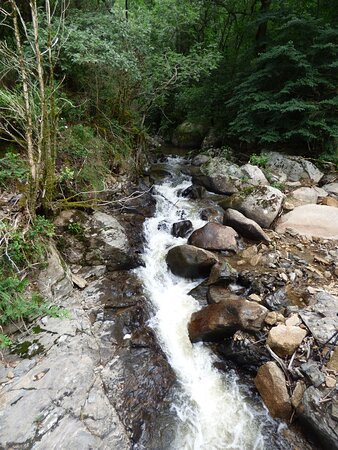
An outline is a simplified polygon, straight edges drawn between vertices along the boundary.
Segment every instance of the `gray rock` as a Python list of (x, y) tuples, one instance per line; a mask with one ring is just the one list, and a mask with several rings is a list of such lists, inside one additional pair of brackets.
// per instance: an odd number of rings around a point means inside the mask
[(176, 275), (188, 278), (197, 278), (207, 276), (210, 272), (212, 266), (218, 261), (215, 255), (208, 251), (189, 245), (180, 245), (170, 249), (167, 255), (166, 260), (167, 263), (172, 272)]
[(232, 227), (236, 231), (242, 236), (248, 239), (262, 241), (269, 241), (269, 238), (259, 225), (254, 221), (246, 217), (241, 213), (233, 209), (229, 208), (224, 214), (223, 220), (223, 224)]
[(284, 194), (279, 190), (270, 186), (258, 186), (238, 194), (235, 194), (228, 198), (224, 198), (219, 204), (225, 209), (229, 208), (237, 210), (244, 214), (246, 217), (255, 221), (262, 227), (268, 228), (272, 223), (280, 212), (284, 198)]
[(208, 285), (217, 284), (224, 286), (226, 286), (231, 283), (237, 282), (238, 274), (237, 272), (225, 259), (217, 263), (212, 267), (208, 280)]
[(320, 371), (318, 366), (317, 365), (314, 361), (309, 361), (307, 362), (302, 364), (300, 367), (302, 371), (316, 388), (318, 387), (325, 382), (325, 378), (324, 374)]
[(57, 302), (65, 298), (71, 294), (73, 289), (73, 284), (70, 270), (65, 263), (56, 248), (52, 244), (48, 249), (47, 264), (48, 264), (47, 268), (41, 271), (38, 278), (38, 288), (42, 296), (46, 299)]
[(190, 186), (183, 191), (181, 195), (184, 197), (192, 199), (200, 199), (205, 197), (206, 195), (206, 189), (202, 186), (197, 186), (194, 185)]
[(268, 185), (269, 183), (261, 169), (257, 166), (252, 165), (248, 163), (248, 164), (245, 165), (241, 167), (241, 169), (245, 177), (247, 177), (250, 184), (255, 185)]
[(287, 180), (292, 181), (298, 181), (302, 179), (308, 179), (314, 182), (314, 183), (318, 183), (323, 176), (323, 173), (318, 170), (316, 166), (309, 161), (304, 159), (282, 154), (277, 152), (272, 152), (268, 154), (268, 160), (267, 167), (276, 172), (281, 172), (287, 175)]
[(325, 292), (318, 292), (314, 298), (315, 304), (308, 306), (298, 312), (300, 316), (315, 338), (320, 344), (325, 344), (334, 334), (338, 328), (338, 319), (337, 315), (338, 307), (338, 297), (329, 294)]
[(192, 163), (195, 166), (200, 166), (209, 162), (210, 158), (211, 157), (206, 155), (200, 154), (193, 158)]
[(305, 392), (301, 403), (297, 410), (300, 419), (318, 435), (324, 448), (337, 449), (338, 435), (338, 430), (337, 423), (331, 415), (327, 403), (320, 402), (326, 394), (313, 386), (310, 386)]
[(193, 230), (193, 226), (191, 221), (189, 220), (185, 220), (173, 224), (172, 229), (172, 233), (174, 237), (179, 237), (184, 238), (190, 234)]
[(322, 187), (325, 191), (336, 196), (338, 196), (338, 182), (334, 182), (336, 183), (330, 183), (323, 186)]
[(318, 195), (317, 191), (313, 188), (307, 187), (302, 187), (293, 191), (288, 198), (290, 201), (294, 206), (298, 206), (308, 204), (316, 204), (318, 199)]

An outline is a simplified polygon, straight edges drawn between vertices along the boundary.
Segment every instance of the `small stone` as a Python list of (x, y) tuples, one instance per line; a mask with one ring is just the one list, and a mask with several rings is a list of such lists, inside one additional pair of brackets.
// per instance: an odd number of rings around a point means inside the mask
[(86, 280), (80, 276), (76, 274), (72, 273), (71, 276), (73, 284), (74, 284), (81, 289), (84, 289), (88, 284)]
[(237, 263), (238, 266), (241, 266), (246, 264), (246, 261), (244, 260), (239, 260)]
[(14, 372), (11, 370), (10, 369), (7, 373), (7, 378), (9, 379), (13, 379), (14, 377)]
[(288, 318), (286, 319), (285, 324), (287, 326), (295, 326), (299, 325), (301, 321), (300, 320), (299, 316), (297, 314), (293, 314)]
[(310, 293), (308, 294), (314, 295), (317, 291), (316, 289), (310, 286), (306, 288), (308, 289), (306, 290)]
[(254, 267), (258, 265), (262, 258), (262, 255), (260, 254), (255, 255), (253, 258), (250, 259), (250, 265)]
[(260, 302), (262, 301), (262, 299), (259, 295), (255, 294), (251, 294), (250, 296), (249, 294), (249, 299), (253, 301)]
[(330, 278), (331, 276), (331, 272), (327, 271), (326, 272), (325, 270), (324, 275), (326, 278)]
[(326, 386), (329, 388), (334, 388), (336, 385), (336, 378), (332, 376), (327, 376), (325, 379)]
[(295, 272), (291, 272), (289, 275), (289, 278), (291, 282), (294, 282), (296, 278), (296, 274)]
[(271, 329), (268, 336), (267, 343), (271, 348), (274, 351), (281, 357), (291, 356), (294, 352), (299, 346), (306, 335), (307, 331), (299, 327), (293, 326), (277, 325)]
[(241, 256), (245, 259), (250, 259), (257, 255), (258, 251), (257, 246), (253, 245), (255, 246), (251, 246), (242, 251)]
[(284, 323), (285, 321), (285, 316), (284, 318), (283, 314), (279, 313), (277, 313), (277, 322), (279, 322)]
[(287, 275), (283, 272), (284, 273), (280, 273), (279, 275), (282, 280), (286, 282), (288, 281), (288, 279)]
[(274, 311), (272, 311), (268, 313), (265, 318), (265, 321), (267, 324), (272, 326), (273, 325), (277, 322), (277, 313)]
[(304, 393), (306, 388), (306, 386), (304, 382), (300, 380), (300, 381), (297, 382), (294, 390), (291, 397), (291, 403), (294, 408), (297, 408), (301, 402)]
[(330, 359), (328, 363), (327, 364), (327, 368), (336, 372), (338, 372), (338, 347), (336, 346)]
[(303, 272), (299, 269), (295, 269), (294, 271), (295, 273), (298, 277), (302, 277), (303, 276)]

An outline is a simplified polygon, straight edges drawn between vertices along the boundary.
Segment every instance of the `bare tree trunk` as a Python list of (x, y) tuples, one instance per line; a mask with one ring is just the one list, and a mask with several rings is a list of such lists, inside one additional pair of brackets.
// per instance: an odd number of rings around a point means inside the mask
[[(256, 42), (255, 47), (256, 45), (256, 53), (258, 54), (264, 52), (266, 49), (267, 27), (268, 29), (268, 19), (267, 17), (263, 17), (263, 19), (260, 23), (257, 30), (256, 35), (256, 39), (255, 37)], [(273, 0), (261, 0), (260, 14), (265, 15), (267, 14), (270, 8), (272, 1)]]
[(26, 121), (25, 134), (27, 146), (27, 152), (30, 171), (30, 176), (28, 198), (28, 206), (32, 214), (34, 215), (36, 203), (38, 176), (36, 162), (34, 156), (33, 131), (32, 116), (32, 110), (30, 100), (29, 77), (25, 65), (18, 21), (18, 11), (17, 6), (14, 0), (10, 0), (12, 11), (13, 25), (18, 55), (18, 59), (22, 84), (24, 103), (25, 123)]

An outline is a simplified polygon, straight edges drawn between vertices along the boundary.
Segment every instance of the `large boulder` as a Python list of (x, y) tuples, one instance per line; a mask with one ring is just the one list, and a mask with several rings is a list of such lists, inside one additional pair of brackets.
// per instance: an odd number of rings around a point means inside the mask
[(314, 386), (311, 386), (306, 389), (301, 402), (297, 409), (298, 415), (302, 422), (303, 422), (315, 432), (320, 439), (323, 446), (323, 448), (332, 449), (337, 449), (338, 435), (337, 418), (338, 420), (337, 414), (334, 410), (334, 407), (337, 411), (336, 400), (328, 404), (327, 401), (322, 402), (327, 398), (326, 392), (315, 388)]
[(60, 254), (54, 246), (50, 245), (48, 249), (47, 258), (47, 267), (40, 272), (37, 283), (38, 285), (39, 291), (44, 298), (56, 302), (64, 299), (71, 295), (73, 287), (72, 275), (68, 267), (63, 260)]
[(196, 124), (186, 121), (185, 121), (176, 128), (173, 135), (172, 141), (175, 146), (182, 148), (192, 149), (196, 148), (200, 148), (206, 133), (205, 127), (200, 124)]
[(322, 187), (324, 190), (330, 194), (337, 196), (338, 196), (338, 182), (333, 182), (335, 183), (330, 183), (323, 186)]
[(216, 256), (211, 252), (186, 244), (171, 248), (167, 254), (166, 261), (171, 271), (176, 275), (188, 278), (198, 278), (206, 276), (210, 273), (211, 267), (218, 261)]
[(268, 335), (267, 342), (271, 349), (281, 357), (291, 356), (294, 352), (299, 346), (307, 334), (306, 330), (296, 326), (277, 325), (270, 330)]
[(191, 342), (206, 341), (219, 341), (232, 334), (239, 329), (257, 332), (264, 326), (264, 319), (267, 313), (267, 309), (259, 305), (255, 302), (251, 302), (235, 295), (228, 294), (228, 296), (218, 303), (212, 304), (193, 314), (188, 326), (189, 335)]
[[(61, 213), (55, 221), (59, 237), (57, 243), (57, 247), (64, 257), (67, 263), (85, 266), (95, 266), (104, 265), (110, 270), (130, 269), (136, 267), (140, 264), (139, 255), (136, 248), (130, 244), (126, 229), (119, 218), (104, 212), (98, 211), (91, 215), (78, 211), (69, 210)], [(131, 225), (131, 218), (127, 221)]]
[(233, 163), (222, 157), (214, 157), (201, 166), (201, 172), (194, 175), (192, 180), (195, 184), (203, 186), (208, 190), (215, 193), (228, 195), (240, 191), (243, 187), (247, 186), (264, 185), (269, 184), (264, 174), (259, 167), (248, 164), (241, 167)]
[(268, 228), (272, 223), (280, 212), (284, 198), (284, 194), (279, 190), (270, 186), (259, 186), (257, 187), (247, 188), (240, 193), (232, 195), (231, 197), (222, 199), (219, 204), (225, 209), (231, 208), (239, 211), (245, 215), (246, 217), (255, 221), (262, 227)]
[(247, 178), (251, 185), (268, 185), (269, 183), (264, 174), (262, 170), (257, 166), (248, 163), (241, 167), (241, 169), (245, 178)]
[(238, 235), (234, 229), (214, 222), (210, 222), (203, 227), (199, 229), (194, 231), (188, 239), (188, 243), (194, 246), (209, 250), (224, 250), (237, 251), (237, 239)]
[(230, 208), (224, 213), (223, 224), (232, 227), (236, 231), (242, 236), (248, 239), (260, 241), (269, 241), (269, 238), (259, 225), (253, 220), (247, 218), (240, 212)]
[(289, 181), (298, 181), (302, 179), (309, 180), (317, 184), (323, 176), (323, 174), (314, 164), (307, 160), (300, 158), (282, 154), (277, 152), (272, 152), (268, 154), (268, 158), (267, 167), (274, 172), (279, 173), (284, 173)]
[(315, 188), (305, 187), (300, 187), (292, 192), (288, 197), (288, 199), (293, 205), (298, 206), (308, 204), (316, 204), (318, 199), (318, 194)]
[(294, 208), (294, 210), (281, 217), (276, 224), (276, 231), (279, 233), (283, 233), (288, 229), (296, 232), (302, 235), (319, 237), (325, 239), (338, 239), (338, 209), (334, 207), (321, 205), (305, 205)]
[(240, 179), (232, 176), (216, 175), (195, 174), (192, 178), (194, 184), (198, 185), (203, 187), (209, 191), (218, 194), (232, 194), (238, 192), (242, 184)]
[(285, 376), (282, 371), (275, 362), (268, 362), (260, 367), (254, 381), (256, 387), (269, 411), (271, 416), (285, 420), (289, 420), (292, 412), (292, 407), (286, 384)]
[(311, 332), (317, 342), (323, 345), (332, 337), (338, 328), (338, 318), (337, 314), (338, 308), (338, 297), (325, 292), (318, 292), (314, 298), (314, 303), (301, 310), (299, 314), (304, 322)]

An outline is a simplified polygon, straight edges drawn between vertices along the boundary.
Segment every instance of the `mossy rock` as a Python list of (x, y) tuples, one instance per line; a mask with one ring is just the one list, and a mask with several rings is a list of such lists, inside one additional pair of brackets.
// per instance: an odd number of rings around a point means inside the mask
[(201, 124), (197, 124), (186, 121), (177, 127), (173, 134), (172, 141), (174, 145), (180, 148), (195, 149), (200, 148), (202, 144), (204, 138), (207, 132), (206, 128)]

